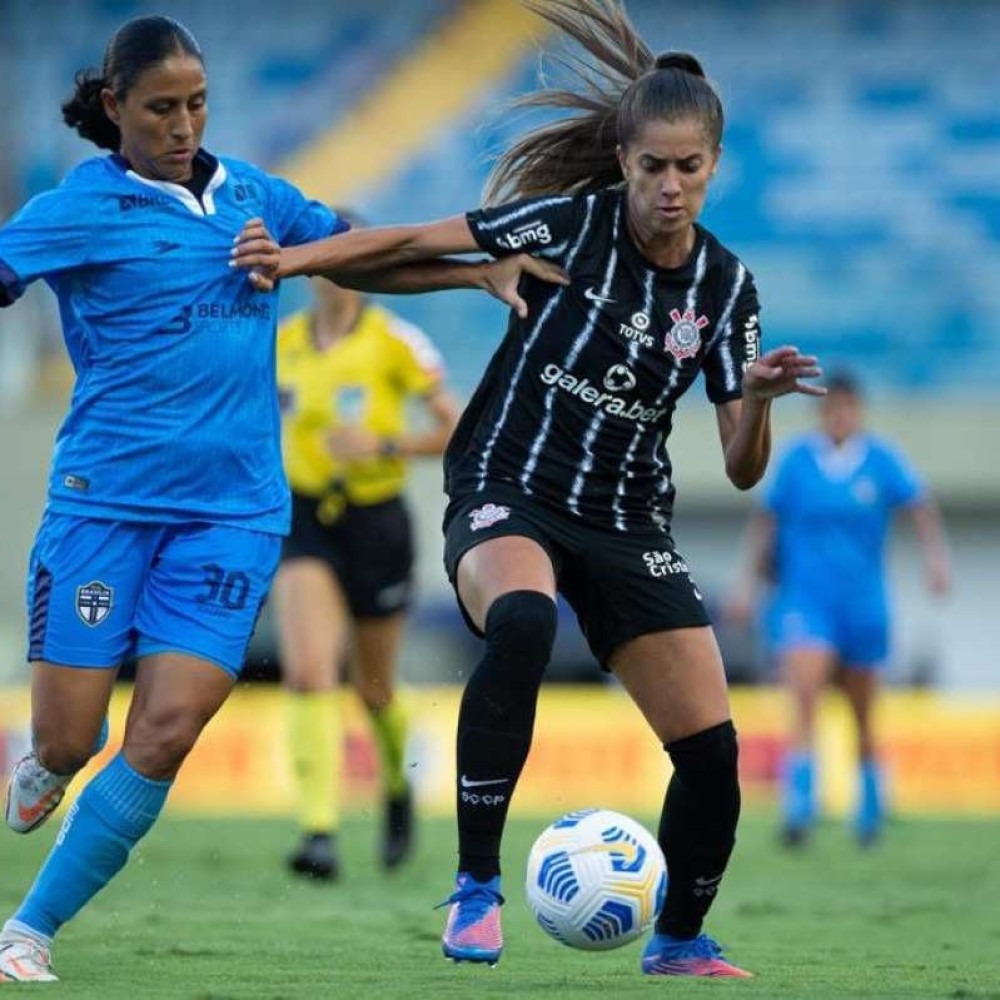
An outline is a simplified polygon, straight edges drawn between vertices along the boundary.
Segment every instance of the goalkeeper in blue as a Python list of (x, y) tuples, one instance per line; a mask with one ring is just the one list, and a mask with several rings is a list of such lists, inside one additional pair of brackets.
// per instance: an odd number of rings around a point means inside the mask
[[(276, 295), (269, 261), (277, 263), (279, 248), (335, 235), (349, 228), (333, 212), (250, 164), (212, 155), (201, 146), (207, 119), (207, 83), (201, 50), (187, 29), (167, 17), (140, 17), (126, 23), (108, 43), (102, 70), (78, 73), (75, 92), (62, 108), (65, 122), (109, 154), (88, 159), (0, 227), (0, 305), (11, 305), (32, 281), (45, 280), (59, 300), (65, 344), (77, 375), (70, 408), (57, 436), (46, 505), (31, 557), (27, 591), (33, 751), (16, 765), (7, 790), (6, 823), (23, 834), (40, 826), (60, 802), (70, 781), (106, 739), (106, 712), (118, 665), (135, 657), (138, 673), (120, 752), (88, 783), (68, 812), (56, 843), (24, 899), (0, 933), (0, 981), (54, 981), (49, 949), (55, 933), (124, 867), (131, 850), (156, 821), (184, 758), (234, 686), (289, 525), (289, 494), (282, 467), (275, 371)], [(522, 271), (545, 274), (547, 266), (521, 257), (511, 265), (444, 261), (332, 276), (342, 283), (375, 291), (407, 292), (457, 287), (482, 288), (510, 303)], [(257, 251), (259, 266), (243, 270), (232, 261), (234, 241)]]

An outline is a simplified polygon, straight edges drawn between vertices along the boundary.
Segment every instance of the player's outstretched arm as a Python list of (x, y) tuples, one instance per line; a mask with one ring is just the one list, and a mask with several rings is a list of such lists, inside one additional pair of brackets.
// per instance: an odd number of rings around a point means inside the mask
[(408, 294), (461, 288), (485, 291), (510, 307), (523, 319), (528, 313), (527, 305), (519, 292), (520, 280), (527, 275), (549, 283), (565, 285), (570, 281), (564, 270), (552, 263), (523, 253), (495, 261), (472, 262), (447, 258), (425, 261), (368, 271), (342, 273), (337, 279), (337, 284), (367, 292), (398, 294)]
[(743, 374), (743, 398), (717, 406), (717, 417), (727, 476), (738, 489), (748, 490), (762, 478), (767, 466), (771, 448), (770, 411), (771, 401), (780, 396), (794, 393), (817, 396), (825, 395), (826, 389), (801, 380), (818, 377), (821, 373), (815, 356), (801, 354), (796, 347), (784, 346), (771, 351), (752, 363)]
[[(403, 264), (454, 254), (475, 252), (479, 250), (464, 216), (456, 216), (439, 222), (415, 225), (365, 228), (293, 247), (283, 247), (276, 278), (323, 275), (339, 283), (343, 274), (374, 270), (383, 270)], [(233, 250), (234, 266), (253, 268), (265, 264), (259, 257), (259, 247), (253, 240), (238, 238)]]

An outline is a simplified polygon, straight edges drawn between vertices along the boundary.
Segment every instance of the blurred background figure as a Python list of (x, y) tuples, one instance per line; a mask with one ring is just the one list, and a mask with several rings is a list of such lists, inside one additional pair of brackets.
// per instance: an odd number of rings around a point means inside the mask
[[(458, 419), (458, 403), (445, 387), (442, 357), (423, 332), (359, 293), (320, 278), (313, 279), (314, 305), (289, 317), (279, 329), (277, 371), (284, 426), (283, 451), (293, 497), (292, 529), (284, 544), (273, 596), (287, 705), (290, 752), (294, 770), (301, 843), (287, 861), (294, 872), (321, 879), (335, 879), (339, 873), (338, 836), (344, 736), (336, 690), (342, 662), (349, 658), (352, 680), (368, 714), (380, 757), (384, 815), (380, 857), (383, 867), (393, 868), (409, 854), (413, 835), (413, 802), (403, 765), (408, 723), (406, 710), (396, 690), (396, 670), (406, 611), (411, 602), (414, 549), (409, 511), (402, 497), (408, 459), (441, 454)], [(416, 398), (433, 425), (425, 431), (411, 429), (406, 407)], [(359, 220), (348, 211), (345, 216), (355, 228)]]
[(890, 647), (890, 618), (885, 559), (887, 537), (895, 511), (902, 510), (912, 517), (924, 559), (927, 587), (934, 596), (944, 596), (950, 585), (950, 562), (939, 517), (925, 485), (907, 459), (890, 444), (866, 429), (863, 400), (856, 380), (845, 372), (827, 379), (828, 395), (818, 405), (818, 429), (791, 439), (769, 475), (761, 504), (748, 521), (748, 566), (730, 610), (733, 616), (747, 618), (764, 584), (772, 587), (765, 616), (767, 640), (791, 699), (790, 741), (782, 776), (782, 838), (790, 846), (802, 844), (817, 816), (815, 743), (817, 709), (824, 686), (835, 676), (847, 698), (857, 730), (858, 794), (854, 830), (861, 844), (871, 843), (879, 834), (886, 809), (873, 728), (874, 702)]

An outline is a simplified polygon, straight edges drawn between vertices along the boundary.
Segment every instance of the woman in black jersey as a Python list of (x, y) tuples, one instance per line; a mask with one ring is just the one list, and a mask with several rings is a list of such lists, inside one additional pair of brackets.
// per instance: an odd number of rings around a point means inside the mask
[(572, 604), (594, 654), (623, 684), (671, 757), (673, 768), (658, 832), (670, 873), (667, 898), (641, 962), (645, 974), (747, 977), (701, 929), (732, 850), (740, 805), (736, 733), (731, 723), (723, 663), (702, 600), (669, 533), (673, 488), (665, 443), (676, 401), (701, 371), (716, 412), (727, 477), (741, 490), (758, 483), (769, 459), (771, 399), (790, 393), (822, 394), (801, 380), (819, 375), (816, 360), (786, 346), (760, 355), (757, 291), (745, 266), (696, 222), (721, 153), (723, 110), (697, 59), (682, 53), (654, 56), (633, 29), (618, 0), (550, 0), (528, 3), (595, 59), (581, 91), (537, 92), (522, 103), (573, 108), (579, 114), (530, 132), (500, 158), (487, 189), (488, 208), (434, 224), (366, 230), (283, 252), (279, 274), (314, 273), (480, 249), (497, 256), (526, 251), (562, 265), (570, 281), (562, 287), (525, 279), (507, 331), (454, 436), (446, 458), (446, 565), (466, 618), (487, 647), (463, 694), (457, 741), (459, 872), (442, 943), (447, 957), (495, 963), (501, 954), (499, 848), (508, 806), (530, 747), (537, 695), (555, 636), (557, 590)]

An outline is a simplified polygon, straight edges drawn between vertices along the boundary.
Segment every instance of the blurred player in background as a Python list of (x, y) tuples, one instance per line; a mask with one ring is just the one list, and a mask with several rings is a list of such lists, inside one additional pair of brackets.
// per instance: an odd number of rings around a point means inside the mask
[(853, 824), (860, 843), (870, 844), (878, 835), (886, 812), (872, 723), (880, 671), (890, 650), (890, 626), (885, 559), (886, 540), (894, 512), (903, 509), (912, 517), (925, 560), (928, 589), (935, 595), (945, 595), (950, 585), (950, 561), (938, 513), (916, 471), (895, 448), (866, 429), (863, 401), (856, 380), (845, 372), (827, 380), (828, 395), (818, 404), (819, 429), (789, 442), (769, 478), (761, 506), (748, 521), (748, 565), (729, 612), (747, 621), (763, 584), (774, 585), (766, 615), (768, 640), (792, 699), (790, 749), (783, 772), (783, 841), (790, 846), (802, 844), (817, 816), (815, 722), (822, 691), (836, 671), (857, 727), (859, 796)]
[[(335, 878), (340, 870), (337, 844), (343, 735), (335, 689), (345, 651), (350, 650), (352, 679), (370, 717), (380, 755), (385, 797), (381, 862), (392, 869), (408, 855), (412, 841), (412, 798), (403, 766), (408, 714), (395, 686), (396, 664), (412, 589), (413, 546), (409, 513), (402, 495), (408, 459), (441, 454), (458, 419), (459, 406), (445, 386), (442, 358), (424, 333), (355, 291), (315, 278), (315, 307), (292, 316), (279, 328), (277, 373), (284, 419), (283, 444), (285, 466), (292, 491), (292, 530), (285, 542), (274, 590), (283, 677), (287, 692), (290, 745), (297, 788), (301, 846), (288, 860), (293, 871), (323, 879)], [(418, 399), (433, 423), (427, 431), (408, 430), (406, 407), (411, 399)], [(353, 214), (338, 213), (356, 226)]]
[[(32, 281), (44, 278), (58, 296), (66, 345), (78, 376), (69, 410), (57, 437), (45, 511), (32, 554), (28, 585), (33, 751), (16, 765), (7, 792), (6, 821), (18, 833), (36, 829), (59, 803), (70, 780), (106, 739), (105, 717), (118, 665), (135, 656), (138, 673), (121, 751), (81, 792), (34, 884), (0, 934), (0, 980), (53, 981), (49, 946), (55, 933), (125, 865), (131, 849), (156, 821), (182, 761), (234, 685), (289, 524), (289, 494), (282, 468), (274, 357), (277, 300), (263, 273), (241, 274), (230, 252), (240, 232), (267, 270), (279, 253), (268, 233), (291, 245), (347, 229), (333, 212), (250, 164), (215, 157), (200, 146), (207, 119), (207, 85), (202, 51), (188, 30), (165, 16), (129, 20), (108, 42), (102, 71), (82, 72), (62, 112), (67, 123), (111, 155), (87, 159), (59, 187), (35, 198), (0, 229), (0, 305), (10, 305)], [(365, 276), (371, 286), (393, 291), (475, 286), (519, 305), (516, 287), (521, 272), (550, 273), (528, 257), (508, 268), (444, 261)]]
[(449, 446), (446, 462), (446, 565), (470, 626), (486, 640), (485, 654), (466, 685), (458, 725), (456, 786), (460, 865), (442, 944), (447, 957), (493, 963), (502, 952), (499, 846), (511, 798), (530, 748), (538, 690), (555, 640), (557, 590), (573, 605), (594, 654), (620, 679), (671, 756), (674, 768), (658, 831), (670, 874), (666, 901), (641, 961), (645, 974), (746, 977), (700, 929), (729, 862), (739, 814), (736, 732), (731, 721), (723, 665), (704, 604), (669, 533), (674, 490), (665, 446), (676, 402), (702, 371), (716, 413), (727, 475), (740, 490), (756, 484), (768, 464), (770, 401), (787, 393), (822, 393), (799, 380), (817, 375), (816, 360), (788, 346), (760, 355), (757, 293), (744, 265), (696, 222), (721, 152), (723, 109), (696, 58), (676, 52), (656, 57), (637, 35), (617, 0), (551, 0), (529, 4), (593, 56), (580, 92), (538, 93), (527, 104), (570, 108), (578, 114), (530, 133), (500, 158), (489, 187), (488, 200), (521, 199), (434, 224), (363, 231), (282, 252), (281, 274), (313, 273), (371, 258), (392, 262), (443, 253), (532, 251), (563, 265), (571, 286), (557, 289), (527, 279), (520, 290), (529, 309), (516, 313)]

